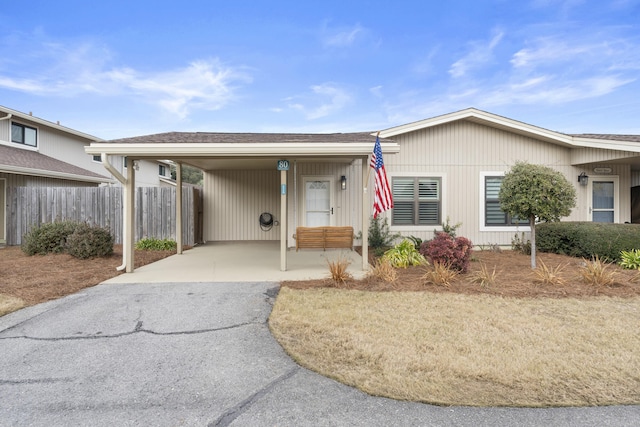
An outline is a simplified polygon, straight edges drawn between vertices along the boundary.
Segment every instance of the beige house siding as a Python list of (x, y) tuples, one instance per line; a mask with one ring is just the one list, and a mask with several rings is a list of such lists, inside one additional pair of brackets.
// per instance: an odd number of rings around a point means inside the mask
[[(209, 171), (204, 173), (204, 240), (209, 241), (248, 240), (280, 240), (280, 225), (276, 226), (265, 232), (259, 227), (258, 216), (263, 212), (271, 212), (276, 220), (280, 221), (280, 174), (274, 166), (273, 170), (249, 170), (235, 171), (229, 170)], [(287, 174), (287, 186), (288, 246), (293, 247), (295, 243), (294, 237), (296, 226), (304, 226), (304, 177), (331, 177), (333, 181), (334, 210), (333, 225), (352, 225), (356, 233), (361, 230), (362, 186), (361, 159), (349, 163), (314, 162), (290, 160), (291, 167)], [(347, 190), (340, 189), (340, 179), (343, 174), (347, 180)]]
[[(442, 178), (442, 193), (441, 216), (443, 222), (448, 216), (451, 224), (461, 223), (458, 234), (469, 238), (477, 245), (495, 244), (509, 245), (515, 233), (524, 230), (513, 227), (499, 229), (484, 227), (483, 214), (483, 177), (487, 172), (504, 173), (517, 161), (546, 165), (562, 172), (576, 187), (578, 198), (576, 207), (566, 220), (587, 220), (588, 188), (577, 185), (577, 176), (583, 169), (572, 167), (572, 149), (558, 145), (468, 121), (462, 120), (442, 125), (395, 136), (393, 140), (400, 145), (400, 153), (384, 157), (390, 179), (394, 176), (434, 176)], [(391, 226), (392, 230), (406, 236), (412, 235), (429, 240), (433, 235), (433, 231), (442, 228), (435, 226), (419, 226), (407, 227)], [(628, 188), (630, 177), (629, 166), (612, 165), (612, 175), (618, 175), (620, 188)], [(629, 219), (630, 203), (628, 192), (622, 190), (619, 201), (621, 222)], [(391, 215), (386, 214), (391, 224)]]
[(263, 231), (259, 224), (259, 215), (264, 212), (270, 212), (276, 220), (280, 221), (280, 198), (279, 194), (280, 182), (279, 174), (274, 166), (274, 170), (230, 170), (210, 171), (204, 173), (204, 241), (254, 240), (279, 240), (280, 227), (275, 225), (268, 231)]
[(571, 162), (573, 165), (577, 165), (614, 160), (636, 158), (638, 157), (638, 153), (623, 151), (615, 151), (593, 148), (576, 148), (572, 149)]

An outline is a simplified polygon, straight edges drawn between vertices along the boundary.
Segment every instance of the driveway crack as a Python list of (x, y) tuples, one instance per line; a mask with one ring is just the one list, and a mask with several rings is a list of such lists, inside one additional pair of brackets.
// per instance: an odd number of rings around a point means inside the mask
[(209, 427), (225, 427), (231, 424), (233, 421), (244, 413), (248, 411), (253, 404), (267, 394), (274, 388), (281, 383), (287, 380), (297, 373), (301, 369), (297, 365), (295, 368), (277, 378), (255, 393), (235, 406), (229, 409), (215, 421), (209, 424)]
[(26, 335), (22, 335), (6, 337), (0, 337), (0, 341), (5, 340), (23, 339), (37, 341), (49, 341), (53, 342), (60, 341), (90, 340), (119, 338), (140, 333), (145, 333), (153, 335), (162, 336), (187, 335), (202, 334), (211, 333), (244, 327), (254, 325), (262, 325), (262, 322), (249, 322), (216, 328), (209, 328), (196, 330), (165, 332), (159, 332), (142, 328), (143, 323), (142, 321), (138, 321), (133, 331), (124, 332), (116, 334), (107, 335), (103, 334), (97, 335), (62, 337), (34, 337)]

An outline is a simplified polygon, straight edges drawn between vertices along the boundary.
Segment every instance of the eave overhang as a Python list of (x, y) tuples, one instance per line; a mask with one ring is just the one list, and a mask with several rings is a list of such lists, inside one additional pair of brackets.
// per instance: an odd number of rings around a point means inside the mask
[[(280, 143), (276, 144), (256, 143), (160, 143), (156, 144), (142, 143), (133, 144), (127, 143), (122, 144), (114, 143), (93, 143), (85, 148), (85, 153), (95, 155), (104, 153), (108, 155), (120, 155), (141, 158), (165, 158), (169, 159), (203, 157), (231, 157), (235, 158), (278, 157), (359, 157), (369, 155), (373, 149), (373, 143)], [(383, 153), (398, 153), (400, 149), (398, 143), (381, 143)]]
[(115, 181), (106, 177), (102, 178), (59, 172), (14, 166), (4, 165), (0, 165), (0, 172), (12, 174), (35, 176), (47, 178), (51, 178), (96, 183), (112, 183)]

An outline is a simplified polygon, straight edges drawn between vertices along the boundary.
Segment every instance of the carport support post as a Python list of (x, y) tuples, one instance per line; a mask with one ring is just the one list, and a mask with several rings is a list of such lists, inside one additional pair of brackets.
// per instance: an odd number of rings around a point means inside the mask
[(369, 156), (362, 158), (362, 181), (363, 185), (362, 204), (362, 270), (366, 272), (369, 268), (368, 257), (368, 237), (369, 209), (370, 201), (367, 190), (369, 176), (368, 172), (369, 164)]
[(287, 197), (287, 170), (280, 170), (281, 184), (281, 197), (280, 220), (280, 271), (287, 271)]
[(183, 250), (182, 231), (183, 227), (182, 208), (182, 164), (178, 162), (176, 165), (176, 238), (177, 254), (182, 254)]
[(124, 202), (124, 216), (126, 219), (124, 222), (124, 234), (123, 251), (126, 247), (126, 272), (130, 273), (134, 271), (134, 236), (135, 218), (134, 214), (135, 194), (135, 174), (134, 161), (131, 157), (127, 157), (126, 161), (127, 171), (127, 179), (125, 187)]

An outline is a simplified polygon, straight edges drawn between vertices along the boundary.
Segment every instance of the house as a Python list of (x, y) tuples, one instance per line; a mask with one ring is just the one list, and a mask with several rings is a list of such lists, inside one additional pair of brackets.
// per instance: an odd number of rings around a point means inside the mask
[[(34, 116), (8, 108), (0, 106), (0, 245), (6, 242), (8, 222), (7, 207), (8, 203), (7, 194), (11, 187), (78, 187), (120, 184), (104, 170), (100, 156), (88, 156), (84, 150), (90, 143), (103, 141), (99, 138)], [(139, 161), (134, 165), (138, 170), (139, 186), (157, 187), (162, 186), (176, 186), (170, 175), (171, 163), (163, 160)], [(124, 171), (124, 159), (120, 157), (118, 170)]]
[[(577, 206), (566, 220), (629, 222), (640, 213), (632, 200), (632, 187), (640, 187), (640, 135), (569, 135), (548, 130), (476, 109), (471, 108), (456, 112), (379, 131), (386, 169), (394, 195), (395, 209), (385, 212), (392, 231), (427, 239), (448, 219), (454, 224), (461, 223), (458, 234), (469, 238), (477, 245), (491, 244), (510, 245), (515, 233), (530, 231), (527, 225), (518, 223), (501, 211), (497, 197), (503, 175), (517, 160), (546, 165), (563, 173), (577, 187)], [(92, 143), (86, 152), (109, 159), (124, 155), (131, 159), (171, 159), (178, 166), (188, 164), (204, 170), (204, 241), (250, 240), (280, 240), (282, 270), (286, 269), (287, 248), (294, 246), (294, 235), (297, 226), (352, 225), (356, 232), (362, 232), (363, 269), (367, 268), (367, 230), (371, 213), (373, 183), (369, 171), (369, 160), (376, 133), (314, 134), (169, 133)], [(262, 228), (258, 217), (266, 211), (276, 218), (273, 228)], [(125, 236), (125, 245), (130, 247), (127, 271), (133, 271), (132, 237)], [(121, 178), (127, 187), (135, 187), (135, 173)], [(125, 202), (125, 217), (134, 218), (132, 203)]]

